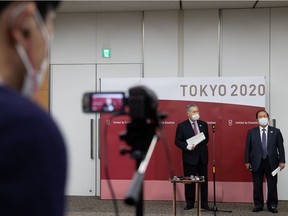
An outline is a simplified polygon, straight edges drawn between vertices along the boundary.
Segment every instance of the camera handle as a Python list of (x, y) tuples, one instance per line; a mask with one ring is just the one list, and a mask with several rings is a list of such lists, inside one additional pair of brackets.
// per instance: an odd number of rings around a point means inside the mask
[(138, 216), (142, 216), (143, 214), (143, 184), (145, 173), (151, 157), (156, 145), (158, 139), (158, 135), (154, 134), (153, 138), (152, 139), (148, 150), (144, 159), (141, 162), (141, 159), (136, 159), (137, 168), (138, 168), (136, 172), (134, 174), (131, 185), (125, 198), (125, 203), (129, 205), (135, 205), (136, 203), (136, 215)]

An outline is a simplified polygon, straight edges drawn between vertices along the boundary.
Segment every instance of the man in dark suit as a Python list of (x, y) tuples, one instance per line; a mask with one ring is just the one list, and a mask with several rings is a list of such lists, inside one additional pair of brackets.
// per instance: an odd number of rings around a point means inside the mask
[(264, 203), (263, 194), (263, 179), (265, 175), (267, 181), (268, 189), (267, 207), (270, 212), (274, 213), (278, 213), (277, 207), (278, 203), (277, 186), (277, 175), (272, 176), (271, 172), (279, 166), (281, 171), (285, 166), (285, 154), (283, 142), (283, 138), (280, 130), (274, 127), (268, 126), (269, 118), (269, 114), (264, 110), (259, 110), (256, 114), (256, 118), (259, 124), (259, 127), (253, 128), (248, 131), (246, 143), (245, 156), (245, 164), (246, 168), (252, 172), (253, 180), (253, 191), (254, 205), (253, 212), (258, 212), (263, 210)]
[[(188, 119), (178, 124), (176, 131), (175, 142), (176, 146), (182, 150), (182, 159), (184, 172), (184, 176), (188, 176), (195, 175), (204, 176), (206, 182), (201, 185), (201, 208), (209, 210), (208, 201), (208, 180), (207, 176), (208, 156), (208, 148), (207, 144), (209, 140), (209, 136), (207, 123), (203, 121), (199, 120), (199, 110), (197, 105), (193, 104), (187, 104), (186, 109)], [(185, 191), (186, 207), (183, 209), (188, 210), (194, 208), (195, 198), (195, 184), (185, 184)], [(197, 145), (193, 144), (187, 144), (186, 140), (192, 137), (201, 132), (203, 132), (206, 138), (205, 140), (201, 142)]]

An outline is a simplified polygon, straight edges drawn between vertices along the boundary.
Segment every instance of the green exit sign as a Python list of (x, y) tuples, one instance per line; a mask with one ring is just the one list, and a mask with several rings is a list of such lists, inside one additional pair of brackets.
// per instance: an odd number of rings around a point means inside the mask
[(103, 48), (102, 51), (102, 57), (105, 58), (110, 58), (111, 56), (111, 49)]

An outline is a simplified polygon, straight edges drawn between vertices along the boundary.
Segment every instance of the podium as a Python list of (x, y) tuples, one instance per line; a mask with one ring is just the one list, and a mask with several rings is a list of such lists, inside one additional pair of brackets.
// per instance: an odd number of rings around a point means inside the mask
[(176, 216), (176, 185), (177, 183), (190, 184), (195, 183), (197, 187), (197, 200), (198, 198), (197, 207), (197, 216), (201, 216), (201, 183), (204, 183), (205, 181), (204, 176), (182, 177), (172, 176), (174, 177), (170, 177), (169, 180), (173, 185), (173, 215)]

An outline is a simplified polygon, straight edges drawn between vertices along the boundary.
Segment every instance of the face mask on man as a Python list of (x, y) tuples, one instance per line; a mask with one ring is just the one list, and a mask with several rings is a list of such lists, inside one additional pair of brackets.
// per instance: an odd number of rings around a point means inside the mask
[(195, 115), (194, 113), (191, 117), (192, 122), (193, 121), (197, 121), (200, 117), (200, 116), (197, 112)]
[[(42, 83), (45, 76), (45, 72), (47, 71), (49, 61), (48, 60), (48, 51), (47, 54), (42, 61), (40, 67), (37, 71), (32, 65), (31, 61), (28, 56), (26, 51), (23, 46), (19, 43), (18, 42), (15, 46), (17, 52), (19, 56), (23, 63), (26, 70), (24, 81), (22, 87), (21, 92), (24, 96), (31, 97), (32, 97), (37, 89)], [(42, 35), (45, 42), (45, 46), (49, 49), (50, 42), (51, 40), (51, 36), (50, 36), (43, 20), (38, 10), (36, 10), (35, 15), (35, 20), (38, 27)], [(12, 13), (13, 18), (14, 18), (20, 14), (24, 8), (25, 4), (23, 4), (19, 6), (19, 7), (15, 9), (14, 13)]]
[(266, 126), (268, 123), (268, 118), (264, 117), (263, 118), (259, 118), (258, 121), (260, 126)]

